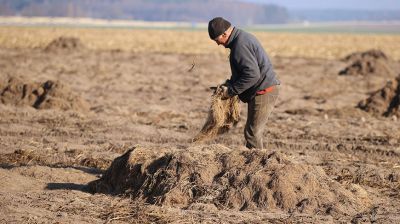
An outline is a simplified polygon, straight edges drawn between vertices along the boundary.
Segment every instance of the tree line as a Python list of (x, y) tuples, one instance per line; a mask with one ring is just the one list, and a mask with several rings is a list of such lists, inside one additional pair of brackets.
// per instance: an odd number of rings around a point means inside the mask
[(286, 8), (275, 5), (263, 5), (254, 3), (242, 2), (238, 0), (62, 0), (0, 0), (0, 15), (5, 16), (12, 16), (16, 15), (23, 16), (67, 17), (84, 17), (108, 19), (142, 20), (147, 21), (165, 21), (206, 22), (216, 16), (222, 16), (237, 24), (244, 25), (280, 23), (285, 23), (289, 21), (289, 14)]

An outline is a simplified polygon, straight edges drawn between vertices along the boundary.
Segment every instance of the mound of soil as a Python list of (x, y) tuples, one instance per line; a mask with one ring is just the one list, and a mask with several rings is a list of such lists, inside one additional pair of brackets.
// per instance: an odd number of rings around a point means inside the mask
[(278, 210), (288, 212), (298, 212), (312, 214), (356, 214), (370, 206), (370, 200), (365, 190), (358, 186), (349, 190), (338, 182), (330, 179), (320, 167), (298, 164), (293, 162), (282, 154), (277, 152), (268, 152), (264, 150), (234, 150), (218, 145), (212, 145), (205, 147), (194, 147), (182, 150), (164, 149), (160, 150), (137, 148), (129, 150), (123, 156), (116, 158), (101, 179), (88, 183), (88, 189), (93, 192), (126, 195), (137, 201), (142, 201), (152, 204), (173, 206), (183, 208), (194, 208), (200, 204), (212, 206), (216, 209), (253, 210)]
[(382, 116), (400, 116), (400, 76), (395, 79), (387, 82), (386, 86), (379, 90), (373, 93), (366, 99), (358, 103), (358, 107), (374, 115)]
[(384, 52), (380, 50), (374, 49), (369, 50), (364, 52), (356, 52), (348, 55), (342, 60), (347, 61), (354, 61), (366, 58), (370, 58), (377, 59), (387, 60), (388, 58)]
[(393, 74), (393, 71), (389, 65), (387, 56), (380, 50), (371, 50), (364, 52), (359, 52), (351, 54), (345, 57), (344, 60), (350, 64), (345, 68), (339, 72), (339, 75), (363, 75), (361, 76), (372, 75), (387, 76), (387, 74)]
[(72, 110), (84, 112), (90, 110), (87, 102), (77, 95), (72, 92), (69, 88), (58, 81), (53, 81), (49, 80), (43, 83), (26, 82), (20, 78), (16, 77), (3, 76), (0, 80), (0, 102), (4, 104), (19, 106), (31, 106), (37, 109), (49, 109)]
[(238, 123), (240, 118), (240, 108), (239, 99), (237, 96), (224, 100), (222, 98), (222, 89), (218, 87), (215, 91), (212, 96), (212, 100), (207, 119), (200, 132), (194, 137), (193, 142), (200, 142), (214, 139), (217, 135), (225, 133)]
[(73, 50), (76, 51), (80, 50), (85, 49), (85, 47), (81, 42), (79, 38), (71, 37), (59, 37), (51, 42), (46, 46), (45, 51), (69, 51)]

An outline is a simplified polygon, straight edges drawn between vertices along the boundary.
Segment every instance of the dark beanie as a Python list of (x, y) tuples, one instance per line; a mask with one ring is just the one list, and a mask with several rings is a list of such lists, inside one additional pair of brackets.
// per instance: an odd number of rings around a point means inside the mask
[(210, 38), (214, 40), (216, 38), (225, 32), (231, 25), (231, 23), (223, 18), (221, 17), (216, 17), (209, 22), (208, 27), (208, 31)]

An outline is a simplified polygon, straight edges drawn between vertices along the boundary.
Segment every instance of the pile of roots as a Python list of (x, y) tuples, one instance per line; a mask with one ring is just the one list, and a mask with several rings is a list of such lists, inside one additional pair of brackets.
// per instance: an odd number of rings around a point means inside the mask
[(45, 51), (51, 52), (52, 51), (72, 51), (70, 50), (78, 51), (84, 49), (85, 49), (85, 47), (81, 42), (79, 38), (71, 37), (59, 37), (51, 42), (45, 47)]
[(237, 96), (224, 100), (222, 98), (222, 88), (218, 87), (212, 96), (211, 104), (206, 121), (201, 130), (198, 134), (194, 137), (193, 142), (200, 142), (214, 139), (218, 135), (225, 133), (238, 123), (240, 118), (240, 106), (239, 99)]
[(388, 58), (382, 51), (378, 50), (371, 50), (364, 52), (359, 52), (348, 55), (342, 60), (348, 63), (348, 66), (339, 72), (339, 75), (359, 75), (364, 76), (371, 75), (388, 76), (388, 74), (393, 74), (393, 70), (391, 68), (388, 63)]
[(49, 109), (72, 110), (84, 112), (89, 110), (89, 106), (88, 103), (76, 94), (69, 88), (58, 81), (49, 80), (43, 83), (39, 83), (28, 81), (24, 81), (22, 78), (10, 76), (0, 75), (0, 103), (9, 105), (22, 106), (31, 106), (37, 109)]
[(128, 151), (123, 155), (115, 159), (104, 175), (99, 179), (89, 183), (87, 188), (94, 193), (103, 193), (127, 196), (134, 200), (156, 205), (163, 205), (184, 208), (194, 209), (200, 205), (212, 206), (216, 209), (253, 210), (260, 210), (292, 212), (297, 212), (311, 214), (348, 215), (355, 214), (368, 208), (371, 204), (368, 194), (361, 186), (347, 186), (331, 179), (326, 175), (323, 169), (317, 166), (297, 164), (279, 152), (271, 152), (264, 150), (256, 150), (242, 149), (232, 150), (220, 145), (211, 145), (209, 146), (194, 146), (184, 149), (172, 149), (134, 148)]
[(400, 116), (400, 75), (395, 79), (390, 81), (381, 89), (372, 93), (368, 98), (358, 103), (358, 107), (374, 115), (381, 116)]

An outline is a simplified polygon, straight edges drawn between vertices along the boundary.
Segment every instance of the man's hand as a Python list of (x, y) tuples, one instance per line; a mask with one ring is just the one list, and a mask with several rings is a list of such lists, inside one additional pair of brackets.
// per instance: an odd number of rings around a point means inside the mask
[(222, 84), (220, 85), (224, 86), (230, 86), (230, 80), (228, 79)]
[(230, 97), (229, 93), (228, 92), (228, 87), (224, 85), (222, 85), (220, 86), (221, 90), (221, 99), (224, 100), (229, 99)]

